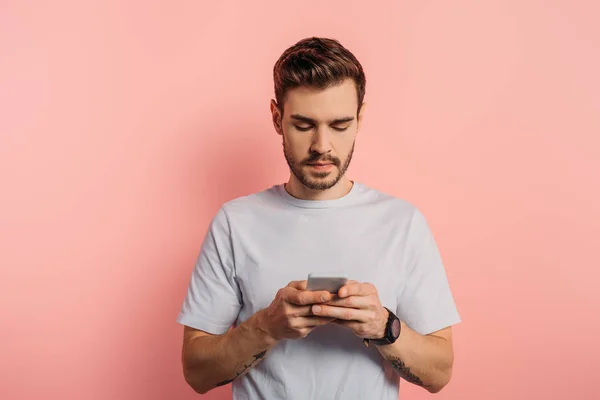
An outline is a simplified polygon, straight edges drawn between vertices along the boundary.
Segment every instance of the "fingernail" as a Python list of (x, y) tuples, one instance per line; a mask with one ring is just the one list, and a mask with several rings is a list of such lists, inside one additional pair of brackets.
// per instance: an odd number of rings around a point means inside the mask
[(346, 295), (346, 291), (343, 289), (339, 291), (338, 295), (342, 297)]
[(327, 301), (327, 297), (326, 295), (322, 295), (321, 297), (321, 301), (323, 302)]
[(313, 306), (313, 312), (317, 312), (317, 313), (321, 311), (321, 307), (319, 306)]

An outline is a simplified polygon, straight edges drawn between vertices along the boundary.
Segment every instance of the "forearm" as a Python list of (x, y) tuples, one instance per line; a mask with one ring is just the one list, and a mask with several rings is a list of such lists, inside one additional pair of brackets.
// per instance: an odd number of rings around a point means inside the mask
[(242, 375), (262, 360), (267, 352), (276, 342), (262, 329), (261, 316), (260, 312), (235, 328), (222, 335), (196, 337), (190, 340), (183, 349), (183, 364), (185, 379), (194, 390), (200, 393), (205, 393), (216, 387), (226, 385)]
[(401, 377), (410, 382), (423, 387), (432, 393), (439, 392), (449, 381), (452, 373), (453, 357), (452, 345), (446, 338), (429, 335), (421, 335), (410, 328), (402, 322), (401, 334), (394, 344), (385, 346), (378, 346), (378, 350), (387, 361), (391, 364)]

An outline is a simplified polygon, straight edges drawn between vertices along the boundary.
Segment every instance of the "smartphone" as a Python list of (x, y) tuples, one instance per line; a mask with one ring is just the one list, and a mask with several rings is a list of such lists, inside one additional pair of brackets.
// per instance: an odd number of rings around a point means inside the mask
[(314, 291), (320, 291), (322, 290), (327, 291), (333, 294), (337, 294), (340, 288), (346, 284), (349, 279), (345, 276), (341, 275), (323, 274), (311, 273), (308, 275), (307, 290)]

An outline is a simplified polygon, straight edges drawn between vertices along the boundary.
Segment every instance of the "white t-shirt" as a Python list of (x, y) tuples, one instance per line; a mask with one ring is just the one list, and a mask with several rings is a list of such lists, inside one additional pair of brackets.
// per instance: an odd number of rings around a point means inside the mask
[[(460, 320), (437, 246), (424, 217), (416, 208), (407, 202), (355, 182), (350, 192), (340, 199), (316, 201), (293, 198), (281, 185), (225, 203), (213, 219), (202, 246), (178, 320), (182, 324), (214, 334), (221, 334), (270, 304), (278, 290), (294, 280), (303, 280), (312, 272), (345, 275), (360, 282), (370, 282), (377, 288), (382, 304), (391, 310), (412, 329), (421, 334), (427, 334), (455, 324)], [(327, 324), (312, 331), (306, 338), (281, 341), (249, 372), (233, 382), (233, 399), (398, 399), (399, 376), (373, 346), (368, 347), (348, 329), (336, 324)]]

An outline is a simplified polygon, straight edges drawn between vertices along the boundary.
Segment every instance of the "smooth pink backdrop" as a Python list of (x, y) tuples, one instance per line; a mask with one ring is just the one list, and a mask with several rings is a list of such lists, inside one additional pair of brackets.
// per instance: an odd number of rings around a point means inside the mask
[[(300, 38), (317, 34), (338, 38), (358, 56), (367, 71), (367, 114), (351, 170), (351, 177), (415, 203), (426, 214), (438, 241), (463, 321), (455, 330), (456, 357), (453, 381), (435, 398), (459, 400), (598, 399), (600, 245), (600, 6), (594, 1), (319, 1), (82, 1), (26, 2), (0, 1), (0, 399), (86, 399), (91, 400), (196, 399), (183, 380), (179, 365), (182, 328), (175, 321), (206, 226), (222, 202), (285, 181), (288, 172), (269, 115), (273, 65), (280, 53)], [(403, 399), (429, 398), (422, 389), (403, 383)], [(207, 400), (229, 398), (228, 386), (206, 395)]]

